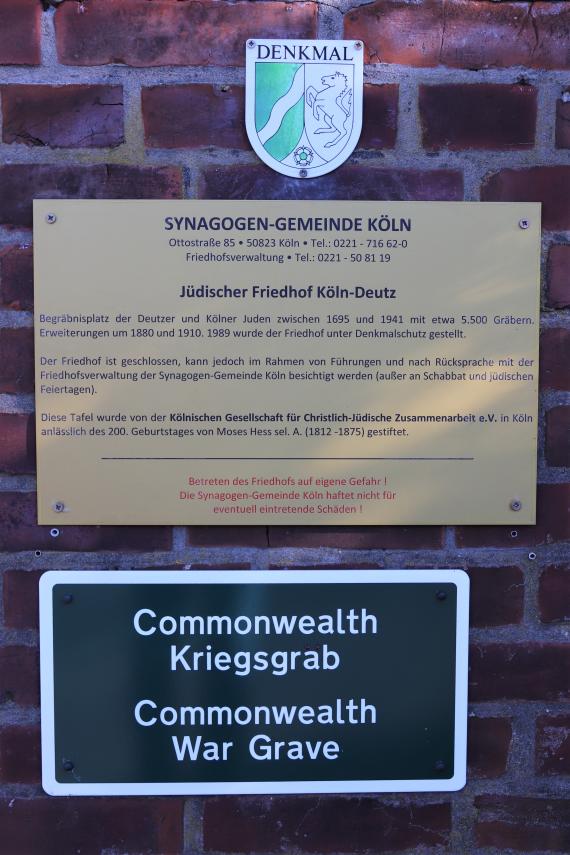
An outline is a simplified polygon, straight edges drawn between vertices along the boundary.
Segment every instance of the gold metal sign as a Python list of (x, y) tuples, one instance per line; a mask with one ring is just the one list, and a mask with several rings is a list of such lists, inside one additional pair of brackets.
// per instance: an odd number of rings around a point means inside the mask
[(41, 201), (35, 201), (35, 318), (39, 523), (54, 524), (529, 524), (535, 521), (540, 208), (538, 204), (230, 201)]

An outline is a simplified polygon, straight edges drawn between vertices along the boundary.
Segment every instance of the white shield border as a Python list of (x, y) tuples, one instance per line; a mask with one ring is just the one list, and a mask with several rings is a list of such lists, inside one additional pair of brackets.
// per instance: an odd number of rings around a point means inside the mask
[[(307, 179), (321, 176), (335, 170), (347, 160), (355, 149), (361, 135), (363, 106), (363, 62), (364, 44), (350, 40), (304, 40), (252, 38), (246, 41), (246, 81), (245, 104), (245, 122), (248, 139), (253, 149), (262, 162), (278, 173), (291, 177)], [(284, 44), (295, 46), (313, 45), (320, 48), (329, 45), (339, 48), (352, 47), (354, 54), (353, 129), (349, 139), (337, 157), (321, 166), (306, 170), (297, 167), (287, 166), (272, 158), (265, 149), (259, 140), (255, 123), (255, 77), (256, 53), (254, 49), (259, 42), (269, 45)], [(323, 64), (323, 60), (317, 59), (314, 64)], [(301, 60), (309, 65), (310, 61)]]

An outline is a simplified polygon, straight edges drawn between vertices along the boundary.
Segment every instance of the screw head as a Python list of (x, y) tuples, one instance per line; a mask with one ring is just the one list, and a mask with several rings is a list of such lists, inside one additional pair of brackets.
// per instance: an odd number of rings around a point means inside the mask
[(58, 537), (60, 533), (60, 530), (57, 528), (52, 528), (50, 531), (50, 536), (54, 538)]
[(64, 594), (62, 598), (62, 602), (67, 605), (72, 603), (74, 598), (72, 594), (68, 593)]
[(248, 40), (247, 45), (248, 48), (251, 49), (255, 47), (255, 41), (253, 40)]
[(57, 513), (61, 513), (64, 511), (65, 507), (64, 503), (60, 501), (56, 501), (52, 506), (52, 509)]
[(306, 178), (308, 173), (306, 169), (300, 169), (299, 172), (299, 177), (304, 178)]
[(45, 215), (45, 222), (48, 224), (54, 224), (57, 220), (57, 214), (51, 212)]
[(73, 770), (74, 769), (74, 765), (72, 761), (68, 760), (63, 760), (62, 765), (63, 769), (67, 772), (69, 772)]
[(513, 511), (517, 512), (521, 510), (522, 506), (522, 502), (521, 501), (517, 499), (513, 499), (510, 503), (510, 507)]
[(362, 42), (358, 41), (356, 41), (354, 45), (354, 48), (357, 50), (361, 50), (362, 48)]
[(447, 599), (447, 593), (444, 591), (440, 590), (436, 592), (436, 599), (439, 601), (443, 601)]
[(434, 765), (436, 771), (443, 771), (445, 768), (445, 762), (442, 760), (437, 760)]
[(529, 220), (525, 219), (521, 219), (520, 221), (519, 219), (519, 227), (524, 230), (528, 229), (530, 225), (530, 224)]

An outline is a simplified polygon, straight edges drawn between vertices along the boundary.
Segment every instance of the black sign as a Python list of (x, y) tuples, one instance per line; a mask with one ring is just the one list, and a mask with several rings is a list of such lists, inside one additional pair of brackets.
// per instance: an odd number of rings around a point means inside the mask
[(44, 788), (52, 794), (381, 791), (459, 789), (465, 783), (467, 576), (460, 571), (404, 571), (254, 572), (47, 573), (41, 582), (42, 702)]

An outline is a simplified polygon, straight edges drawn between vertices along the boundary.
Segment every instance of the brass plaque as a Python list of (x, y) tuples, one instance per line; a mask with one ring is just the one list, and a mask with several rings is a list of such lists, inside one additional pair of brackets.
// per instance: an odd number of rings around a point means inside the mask
[(35, 205), (35, 320), (39, 522), (43, 524), (527, 524), (535, 522), (537, 417), (540, 206), (534, 203), (452, 203), (36, 200)]

